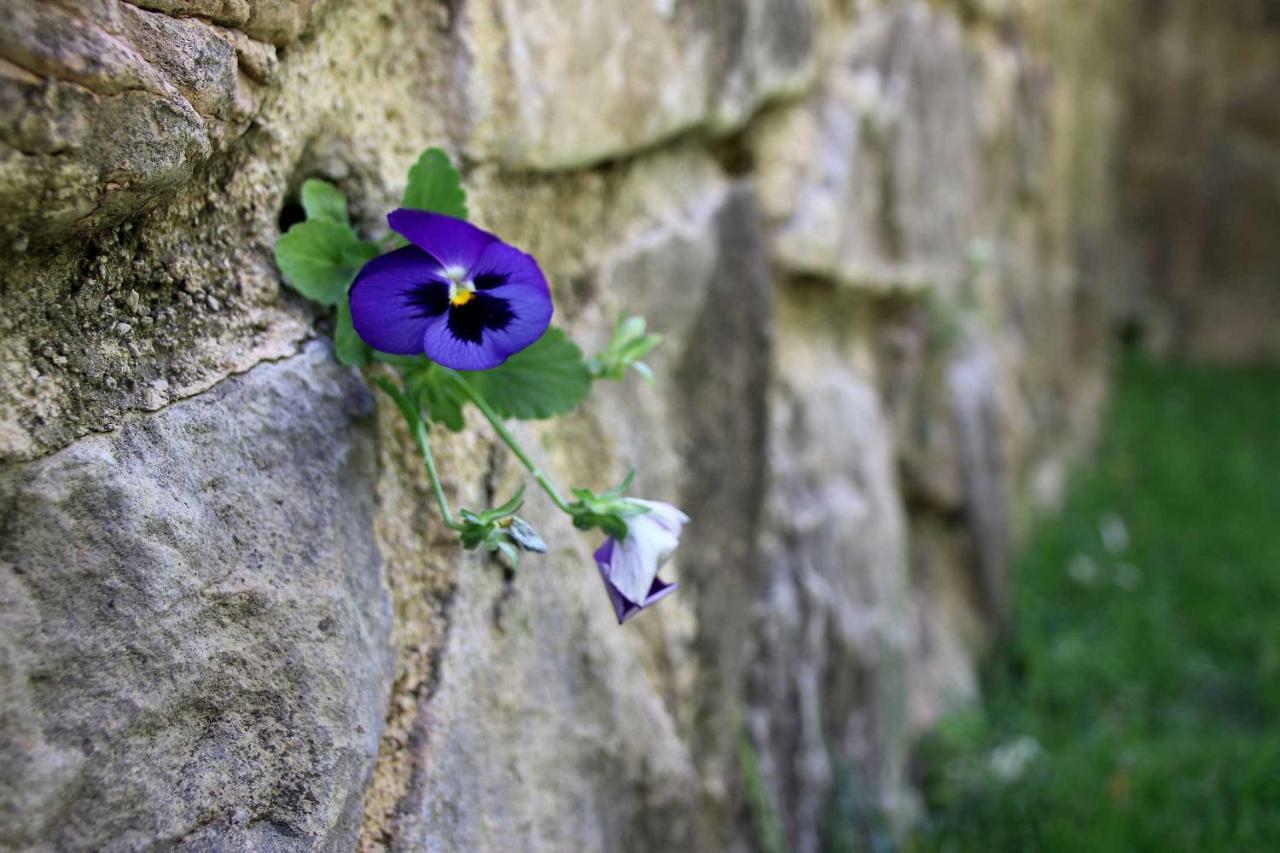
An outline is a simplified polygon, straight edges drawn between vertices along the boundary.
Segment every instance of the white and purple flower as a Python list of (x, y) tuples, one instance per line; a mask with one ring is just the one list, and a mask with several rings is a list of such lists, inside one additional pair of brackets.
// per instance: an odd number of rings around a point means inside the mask
[(627, 498), (627, 502), (647, 508), (647, 512), (627, 517), (628, 536), (620, 540), (611, 535), (594, 555), (608, 594), (620, 624), (677, 589), (677, 584), (664, 582), (657, 577), (658, 572), (677, 548), (682, 527), (690, 520), (682, 511), (667, 503)]
[(484, 370), (494, 368), (541, 337), (549, 325), (553, 310), (548, 284), (536, 261), (529, 255), (501, 241), (498, 237), (457, 218), (417, 210), (399, 209), (387, 216), (390, 226), (412, 244), (387, 253), (366, 263), (350, 288), (351, 317), (355, 330), (366, 343), (382, 352), (404, 355), (423, 354), (440, 365), (459, 370)]

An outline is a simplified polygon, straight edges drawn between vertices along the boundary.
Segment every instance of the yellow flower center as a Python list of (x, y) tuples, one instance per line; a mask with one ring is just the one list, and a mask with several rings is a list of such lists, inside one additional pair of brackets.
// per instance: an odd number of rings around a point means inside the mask
[(449, 289), (449, 300), (451, 305), (456, 307), (466, 305), (474, 298), (475, 285), (467, 276), (467, 271), (460, 267), (450, 267), (443, 271), (450, 282)]

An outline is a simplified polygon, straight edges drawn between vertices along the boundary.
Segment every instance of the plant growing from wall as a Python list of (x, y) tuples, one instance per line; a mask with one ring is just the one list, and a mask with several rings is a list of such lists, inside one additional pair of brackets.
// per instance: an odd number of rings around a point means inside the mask
[(382, 245), (361, 238), (351, 225), (345, 195), (332, 184), (312, 178), (300, 189), (305, 217), (276, 242), (276, 261), (287, 282), (304, 297), (336, 309), (334, 352), (339, 362), (359, 369), (395, 402), (419, 448), (444, 523), (456, 533), (461, 547), (501, 553), (516, 568), (522, 551), (544, 552), (547, 548), (531, 525), (517, 514), (523, 504), (524, 487), (502, 505), (482, 510), (452, 509), (440, 483), (429, 440), (434, 429), (462, 430), (464, 407), (473, 405), (529, 472), (538, 488), (583, 531), (602, 530), (607, 536), (594, 557), (620, 624), (677, 588), (658, 578), (658, 571), (674, 551), (687, 516), (669, 504), (627, 496), (634, 472), (615, 488), (599, 493), (576, 487), (569, 498), (532, 459), (509, 430), (504, 421), (552, 418), (569, 412), (589, 395), (594, 380), (623, 380), (629, 369), (653, 379), (642, 359), (660, 342), (639, 317), (620, 317), (606, 350), (588, 360), (563, 331), (550, 325), (553, 307), (549, 286), (535, 258), (469, 223), (466, 196), (459, 174), (443, 151), (429, 148), (411, 168), (402, 206), (387, 216), (393, 235)]

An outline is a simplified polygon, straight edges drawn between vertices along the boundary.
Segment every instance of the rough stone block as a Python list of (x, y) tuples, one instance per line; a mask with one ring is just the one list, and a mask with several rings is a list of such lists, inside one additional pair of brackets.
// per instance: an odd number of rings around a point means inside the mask
[(915, 1), (874, 8), (859, 16), (849, 33), (838, 40), (837, 56), (829, 66), (818, 94), (801, 105), (769, 119), (754, 142), (765, 210), (774, 224), (775, 253), (782, 264), (796, 273), (826, 277), (857, 288), (913, 290), (949, 282), (963, 265), (969, 243), (990, 217), (980, 194), (982, 171), (974, 61), (967, 48), (960, 25), (951, 15)]
[(779, 301), (777, 375), (770, 395), (769, 482), (762, 535), (765, 580), (750, 649), (749, 730), (764, 776), (777, 799), (795, 850), (821, 850), (822, 816), (839, 777), (853, 774), (859, 781), (862, 803), (901, 819), (908, 745), (906, 681), (913, 635), (908, 617), (907, 530), (896, 474), (892, 431), (875, 387), (870, 354), (850, 305), (833, 301), (829, 287), (791, 287)]
[(390, 677), (389, 601), (373, 536), (373, 460), (368, 391), (316, 344), (302, 354), (230, 379), (200, 397), (128, 421), (115, 433), (84, 439), (51, 456), (3, 471), (0, 482), (0, 847), (80, 850), (195, 849), (265, 850), (350, 849), (359, 827), (364, 793), (383, 723)]
[(818, 11), (813, 0), (720, 0), (704, 3), (593, 0), (531, 4), (488, 0), (467, 4), (460, 33), (474, 62), (467, 83), (472, 147), (478, 155), (518, 168), (564, 169), (631, 154), (677, 134), (701, 127), (723, 132), (737, 128), (765, 101), (802, 90), (814, 73)]
[[(260, 104), (261, 86), (275, 70), (275, 49), (248, 36), (186, 15), (199, 14), (230, 26), (252, 23), (278, 6), (303, 23), (310, 4), (257, 4), (251, 16), (245, 2), (207, 3), (155, 2), (136, 5), (120, 0), (87, 0), (69, 7), (35, 0), (13, 0), (0, 22), (0, 208), (0, 245), (36, 245), (113, 224), (182, 185), (196, 168), (244, 132)], [(263, 25), (276, 44), (302, 28), (296, 21)], [(251, 26), (249, 33), (265, 37)]]

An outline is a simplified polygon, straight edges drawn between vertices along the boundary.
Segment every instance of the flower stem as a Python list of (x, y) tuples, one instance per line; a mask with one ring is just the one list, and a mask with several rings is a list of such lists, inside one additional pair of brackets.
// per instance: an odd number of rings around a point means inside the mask
[(554, 484), (538, 465), (534, 463), (519, 443), (506, 427), (502, 420), (483, 397), (461, 376), (454, 373), (453, 377), (466, 395), (482, 413), (500, 437), (518, 458), (556, 505), (567, 514), (573, 515), (573, 511)]
[(423, 458), (434, 494), (446, 524), (453, 530), (462, 530), (464, 526), (456, 521), (443, 490), (430, 446), (426, 424), (412, 402), (394, 383), (384, 377), (377, 377), (376, 382), (396, 403), (410, 427)]
[(419, 417), (414, 425), (415, 439), (421, 451), (435, 497), (439, 505), (446, 524), (452, 529), (461, 530), (464, 526), (455, 520), (443, 490), (430, 447), (425, 423)]

